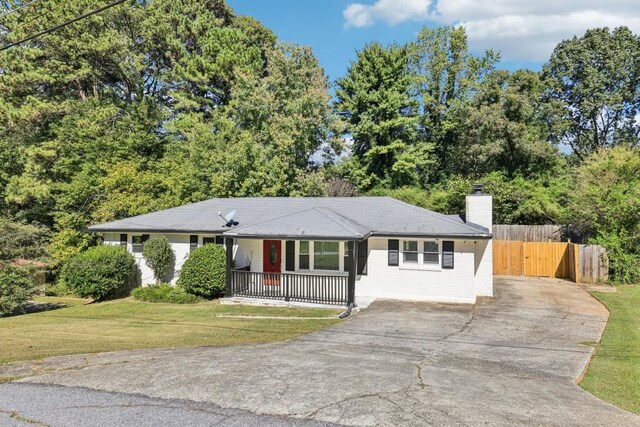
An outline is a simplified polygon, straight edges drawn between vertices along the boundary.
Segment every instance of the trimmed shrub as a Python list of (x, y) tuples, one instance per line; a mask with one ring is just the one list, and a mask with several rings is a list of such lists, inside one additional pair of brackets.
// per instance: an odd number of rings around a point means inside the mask
[(60, 280), (77, 295), (84, 298), (89, 297), (97, 301), (109, 298), (127, 296), (137, 283), (137, 267), (134, 257), (123, 248), (119, 246), (102, 245), (90, 248), (86, 251), (69, 259), (62, 269), (60, 275)]
[(46, 284), (44, 288), (44, 295), (49, 296), (60, 297), (72, 295), (73, 293), (66, 285), (62, 280), (58, 280), (56, 284)]
[(208, 298), (216, 298), (222, 296), (225, 290), (226, 270), (226, 254), (223, 246), (212, 244), (208, 244), (194, 250), (189, 256), (182, 267), (178, 281), (178, 285), (188, 293)]
[(36, 292), (37, 288), (30, 273), (27, 269), (9, 264), (0, 264), (0, 317), (10, 315), (22, 313), (28, 301)]
[(204, 301), (204, 299), (198, 296), (187, 293), (182, 289), (180, 288), (173, 287), (167, 284), (160, 284), (158, 285), (134, 289), (132, 293), (133, 298), (137, 300), (154, 303), (190, 304)]
[(175, 254), (168, 239), (164, 236), (157, 236), (151, 238), (144, 244), (143, 255), (146, 261), (147, 266), (153, 271), (156, 282), (159, 284), (168, 279), (169, 271), (174, 264), (175, 260)]

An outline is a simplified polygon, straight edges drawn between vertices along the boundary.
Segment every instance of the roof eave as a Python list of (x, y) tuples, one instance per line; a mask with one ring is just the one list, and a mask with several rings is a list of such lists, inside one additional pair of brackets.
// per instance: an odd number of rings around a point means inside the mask
[(435, 233), (417, 233), (395, 232), (374, 232), (370, 234), (373, 237), (407, 237), (418, 238), (457, 239), (468, 239), (489, 240), (493, 238), (493, 234), (477, 234)]
[(103, 228), (99, 226), (91, 226), (87, 228), (89, 232), (104, 233), (156, 233), (160, 234), (164, 233), (187, 234), (220, 234), (224, 233), (224, 230), (216, 229), (213, 230), (209, 229), (206, 230), (202, 229), (188, 229), (146, 228), (141, 227), (139, 228)]
[(366, 236), (356, 235), (332, 235), (322, 236), (318, 235), (282, 234), (260, 234), (246, 233), (248, 234), (240, 233), (226, 232), (222, 234), (224, 237), (244, 239), (250, 239), (295, 240), (312, 240), (316, 241), (320, 240), (331, 241), (356, 241), (364, 239)]

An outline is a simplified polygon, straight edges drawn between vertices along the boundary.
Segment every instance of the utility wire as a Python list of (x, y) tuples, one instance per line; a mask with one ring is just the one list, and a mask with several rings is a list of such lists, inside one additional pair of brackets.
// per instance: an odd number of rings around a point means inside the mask
[(46, 8), (35, 14), (35, 15), (13, 27), (11, 29), (7, 34), (10, 34), (21, 28), (22, 28), (46, 15), (53, 10), (47, 10)]
[(34, 3), (35, 3), (41, 0), (32, 0), (19, 6), (9, 10), (1, 14), (0, 13), (0, 18), (2, 18), (27, 7)]
[(128, 0), (119, 0), (114, 2), (100, 8), (91, 11), (82, 15), (50, 28), (42, 31), (34, 35), (25, 38), (15, 42), (11, 43), (0, 48), (0, 52), (23, 43), (34, 39), (41, 36), (52, 32), (86, 18), (123, 3)]

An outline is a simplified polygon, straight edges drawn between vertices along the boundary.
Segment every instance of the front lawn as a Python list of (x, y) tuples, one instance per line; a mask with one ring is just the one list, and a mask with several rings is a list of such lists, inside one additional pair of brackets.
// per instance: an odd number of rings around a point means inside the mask
[(602, 293), (594, 292), (593, 295), (607, 307), (611, 314), (601, 341), (589, 366), (581, 385), (585, 389), (601, 399), (612, 403), (626, 410), (640, 414), (640, 286), (619, 286), (616, 293)]
[[(286, 340), (336, 324), (341, 321), (332, 317), (341, 311), (330, 309), (310, 309), (220, 305), (216, 302), (182, 305), (139, 302), (130, 298), (94, 304), (84, 300), (44, 297), (37, 300), (52, 306), (64, 304), (64, 308), (0, 319), (0, 364), (63, 355), (147, 348), (258, 343)], [(262, 316), (289, 317), (289, 319), (251, 318), (235, 318), (226, 316)], [(303, 319), (310, 317), (327, 317), (320, 319)]]

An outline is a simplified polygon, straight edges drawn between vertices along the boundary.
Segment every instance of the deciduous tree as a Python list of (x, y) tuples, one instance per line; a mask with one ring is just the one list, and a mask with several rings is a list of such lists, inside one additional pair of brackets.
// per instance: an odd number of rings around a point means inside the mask
[(640, 144), (640, 122), (638, 118), (640, 114), (640, 36), (633, 34), (628, 27), (619, 27), (612, 31), (607, 28), (596, 28), (587, 31), (584, 36), (562, 41), (555, 49), (550, 60), (544, 67), (544, 76), (549, 99), (555, 102), (557, 106), (553, 127), (557, 140), (569, 144), (575, 153), (581, 158), (602, 148), (620, 145), (633, 146)]

